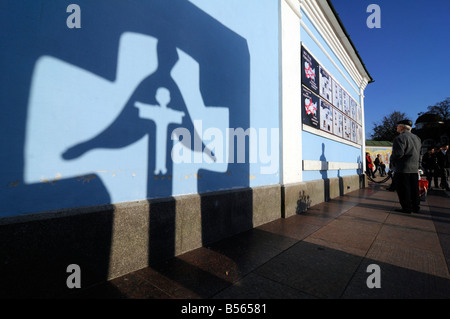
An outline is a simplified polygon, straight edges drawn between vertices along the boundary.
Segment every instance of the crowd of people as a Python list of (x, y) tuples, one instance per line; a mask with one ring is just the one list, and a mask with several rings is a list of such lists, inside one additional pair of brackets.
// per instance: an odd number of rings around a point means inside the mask
[[(422, 144), (420, 138), (411, 132), (412, 124), (411, 120), (404, 120), (397, 123), (397, 132), (400, 134), (393, 140), (392, 154), (389, 161), (389, 174), (392, 178), (392, 183), (388, 190), (397, 192), (401, 208), (396, 210), (405, 213), (417, 213), (420, 209), (419, 186), (420, 170), (422, 170), (428, 182), (428, 190), (431, 190), (434, 181), (434, 188), (441, 188), (450, 191), (448, 179), (450, 172), (450, 155), (448, 143), (429, 147), (426, 153), (421, 155)], [(386, 175), (386, 166), (383, 162), (380, 154), (378, 154), (373, 162), (370, 153), (366, 152), (366, 173), (369, 178), (375, 178), (375, 175), (378, 171), (381, 177)]]
[(433, 147), (429, 147), (425, 153), (422, 158), (422, 167), (427, 180), (429, 185), (429, 189), (432, 189), (432, 185), (433, 183), (435, 188), (442, 188), (448, 191), (450, 190), (448, 179), (449, 175), (450, 167), (450, 161), (449, 144), (438, 146)]
[(372, 159), (370, 155), (370, 153), (366, 152), (366, 172), (370, 177), (375, 178), (377, 172), (379, 172), (380, 176), (383, 177), (387, 175), (386, 170), (386, 165), (383, 161), (381, 155), (382, 154), (377, 154), (377, 155), (374, 161), (372, 161)]
[[(419, 169), (421, 168), (428, 182), (429, 187), (428, 190), (432, 190), (434, 184), (434, 188), (441, 188), (450, 191), (450, 185), (449, 180), (450, 172), (450, 155), (448, 143), (443, 145), (437, 145), (433, 147), (428, 147), (426, 152), (422, 157)], [(372, 160), (370, 153), (366, 152), (366, 174), (370, 177), (375, 178), (377, 172), (381, 178), (387, 175), (393, 175), (394, 170), (391, 160), (389, 164), (389, 173), (386, 172), (386, 166), (381, 157), (381, 154), (377, 154), (375, 160)]]

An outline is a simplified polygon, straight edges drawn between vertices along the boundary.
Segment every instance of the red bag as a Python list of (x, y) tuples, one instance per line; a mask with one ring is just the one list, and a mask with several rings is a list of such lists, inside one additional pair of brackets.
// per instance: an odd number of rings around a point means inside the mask
[(420, 179), (419, 180), (419, 192), (420, 200), (422, 201), (426, 201), (427, 196), (428, 184), (428, 180), (427, 182), (426, 178), (422, 178)]

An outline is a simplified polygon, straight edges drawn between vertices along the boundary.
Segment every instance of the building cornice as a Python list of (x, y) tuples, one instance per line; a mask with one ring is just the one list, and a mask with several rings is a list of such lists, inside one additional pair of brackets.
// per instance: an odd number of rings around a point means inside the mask
[[(373, 81), (370, 75), (367, 71), (362, 61), (337, 16), (335, 11), (330, 5), (328, 0), (293, 0), (301, 6), (301, 8), (327, 44), (331, 49), (344, 67), (352, 79), (358, 86), (364, 90), (368, 83)], [(345, 77), (349, 84), (353, 86), (333, 60), (329, 57), (338, 69), (341, 74)], [(302, 25), (309, 34), (307, 27), (301, 22)], [(313, 39), (318, 43), (317, 39)], [(360, 91), (355, 89), (358, 93)]]

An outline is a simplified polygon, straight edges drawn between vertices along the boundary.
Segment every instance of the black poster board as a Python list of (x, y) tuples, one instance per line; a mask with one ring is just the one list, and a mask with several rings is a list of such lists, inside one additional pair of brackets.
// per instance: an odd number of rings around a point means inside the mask
[(301, 72), (302, 70), (302, 83), (314, 92), (314, 93), (319, 94), (319, 65), (315, 59), (311, 56), (307, 50), (302, 47)]
[(341, 86), (334, 80), (332, 81), (333, 89), (333, 102), (332, 104), (341, 111), (343, 111), (343, 90)]
[(344, 115), (343, 118), (343, 137), (347, 140), (351, 141), (352, 134), (351, 127), (351, 119), (347, 116)]
[(334, 126), (333, 131), (334, 134), (340, 137), (343, 137), (343, 114), (340, 112), (335, 108), (333, 110), (333, 122)]
[(357, 144), (362, 144), (362, 108), (336, 79), (302, 46), (301, 55), (301, 89), (302, 123), (308, 126)]
[(320, 99), (320, 129), (329, 133), (333, 133), (333, 107), (329, 103), (322, 99)]
[(319, 111), (319, 98), (314, 94), (306, 88), (302, 87), (302, 119), (303, 123), (312, 127), (319, 129), (319, 122), (320, 118)]
[(325, 71), (321, 66), (320, 69), (319, 76), (320, 92), (320, 96), (324, 98), (326, 100), (331, 103), (333, 103), (332, 90), (333, 92), (333, 82), (331, 77), (327, 71)]

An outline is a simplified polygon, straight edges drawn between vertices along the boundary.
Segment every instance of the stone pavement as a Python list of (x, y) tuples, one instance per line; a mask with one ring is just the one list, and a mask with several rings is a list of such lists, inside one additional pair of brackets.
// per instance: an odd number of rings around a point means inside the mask
[[(285, 219), (280, 219), (208, 246), (187, 253), (160, 264), (133, 272), (70, 296), (79, 298), (164, 299), (295, 299), (305, 298), (320, 299), (397, 298), (401, 299), (420, 298), (450, 298), (450, 197), (448, 191), (437, 189), (429, 192), (427, 202), (422, 202), (421, 211), (416, 214), (402, 214), (394, 211), (399, 205), (396, 193), (387, 191), (388, 184), (370, 183), (368, 188), (356, 191), (312, 207), (307, 212)], [(380, 288), (369, 288), (367, 282), (381, 284)], [(377, 265), (379, 270), (373, 270), (368, 265)]]

